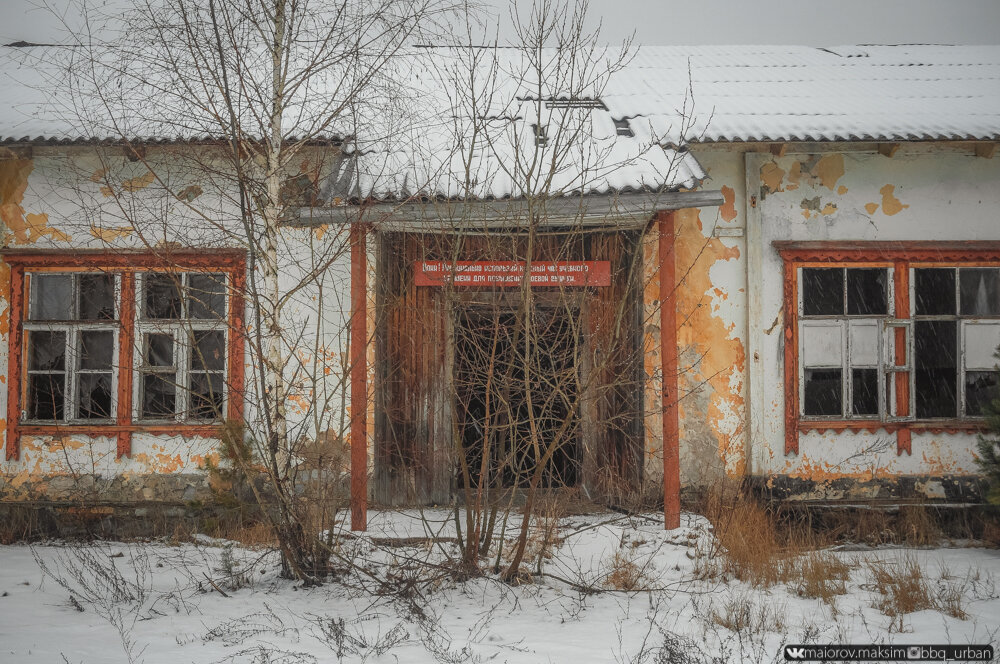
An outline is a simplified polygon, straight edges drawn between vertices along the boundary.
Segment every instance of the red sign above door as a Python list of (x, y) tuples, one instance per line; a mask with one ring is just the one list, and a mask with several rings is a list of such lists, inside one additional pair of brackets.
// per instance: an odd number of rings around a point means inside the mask
[[(442, 286), (449, 282), (457, 286), (482, 287), (512, 287), (521, 285), (526, 269), (525, 262), (507, 261), (416, 261), (414, 268), (414, 283), (418, 286)], [(530, 263), (530, 285), (542, 287), (577, 287), (590, 286), (601, 287), (610, 285), (610, 261), (540, 261)]]

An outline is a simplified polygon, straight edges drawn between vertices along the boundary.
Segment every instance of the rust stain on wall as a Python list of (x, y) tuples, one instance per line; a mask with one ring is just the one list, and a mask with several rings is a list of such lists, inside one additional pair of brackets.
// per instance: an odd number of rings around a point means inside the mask
[(878, 210), (879, 206), (877, 203), (867, 203), (864, 207), (869, 214), (874, 214)]
[(768, 193), (774, 193), (782, 191), (782, 182), (785, 175), (785, 171), (779, 167), (775, 162), (767, 162), (761, 168), (760, 174), (761, 178), (761, 182), (768, 191)]
[(123, 181), (121, 186), (123, 191), (132, 192), (138, 191), (144, 189), (154, 182), (155, 178), (155, 174), (151, 171), (147, 171), (145, 174)]
[(845, 173), (844, 159), (842, 154), (838, 153), (833, 153), (823, 156), (810, 170), (811, 174), (820, 180), (822, 185), (833, 191), (839, 180)]
[(96, 238), (104, 242), (112, 242), (120, 238), (131, 236), (133, 230), (131, 226), (125, 226), (114, 228), (102, 228), (92, 225), (89, 232)]
[[(678, 286), (675, 296), (679, 322), (678, 345), (688, 356), (691, 350), (698, 359), (694, 367), (681, 362), (682, 383), (699, 384), (709, 389), (705, 426), (710, 434), (716, 438), (718, 457), (725, 463), (728, 474), (743, 475), (745, 468), (741, 430), (731, 419), (744, 413), (744, 402), (740, 389), (745, 368), (745, 350), (742, 342), (733, 335), (736, 324), (714, 314), (711, 295), (715, 286), (709, 272), (715, 263), (739, 259), (739, 248), (726, 246), (719, 238), (705, 237), (698, 210), (691, 209), (675, 212), (675, 249)], [(682, 415), (685, 402), (681, 400)]]
[(6, 236), (4, 244), (30, 244), (45, 236), (58, 240), (67, 241), (71, 239), (69, 235), (56, 229), (48, 227), (48, 216), (44, 213), (26, 213), (22, 205), (28, 182), (28, 178), (34, 167), (33, 161), (21, 159), (0, 160), (0, 218), (13, 237)]
[(895, 185), (887, 184), (880, 189), (882, 196), (882, 210), (885, 215), (892, 216), (909, 207), (909, 204), (903, 204), (894, 194)]
[(735, 204), (735, 190), (731, 187), (723, 185), (721, 188), (721, 192), (724, 198), (724, 202), (720, 209), (720, 214), (723, 220), (727, 222), (733, 221), (737, 215)]

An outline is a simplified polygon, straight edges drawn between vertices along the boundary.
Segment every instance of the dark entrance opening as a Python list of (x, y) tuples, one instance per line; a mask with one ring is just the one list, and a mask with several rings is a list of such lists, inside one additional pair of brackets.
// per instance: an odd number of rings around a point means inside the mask
[[(455, 355), (454, 370), (458, 432), (471, 485), (509, 488), (527, 486), (541, 459), (548, 457), (541, 480), (542, 487), (564, 487), (578, 485), (581, 473), (580, 416), (580, 389), (577, 363), (579, 340), (572, 310), (565, 307), (535, 307), (529, 324), (513, 311), (484, 306), (468, 306), (457, 312), (455, 323)], [(465, 474), (460, 467), (458, 482), (463, 487)]]

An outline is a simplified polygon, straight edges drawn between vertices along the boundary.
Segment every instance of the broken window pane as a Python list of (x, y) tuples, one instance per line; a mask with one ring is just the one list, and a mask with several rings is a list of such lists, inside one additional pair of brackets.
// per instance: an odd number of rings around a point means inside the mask
[(194, 371), (206, 370), (210, 371), (217, 370), (222, 371), (225, 367), (225, 337), (223, 331), (193, 331), (192, 336), (191, 366)]
[(181, 297), (179, 275), (145, 273), (143, 283), (144, 297), (143, 317), (149, 319), (180, 319), (182, 315)]
[(160, 418), (173, 417), (175, 412), (176, 394), (176, 375), (172, 373), (148, 374), (143, 374), (142, 397), (142, 417), (147, 418)]
[(225, 314), (225, 276), (212, 274), (191, 274), (188, 278), (188, 289), (190, 318), (197, 319), (222, 319)]
[(805, 378), (803, 408), (804, 415), (811, 416), (842, 416), (842, 369), (805, 369)]
[(60, 373), (52, 374), (29, 374), (28, 385), (28, 418), (35, 420), (61, 420), (64, 416), (64, 374)]
[(189, 417), (196, 419), (216, 419), (221, 418), (223, 403), (223, 376), (219, 374), (191, 373), (191, 380)]
[(852, 414), (856, 416), (879, 416), (878, 399), (878, 369), (852, 369)]
[(993, 401), (1000, 399), (1000, 371), (967, 371), (965, 377), (966, 401), (966, 414), (970, 416), (985, 416), (985, 407)]
[(960, 311), (961, 315), (982, 316), (1000, 315), (1000, 268), (963, 268), (959, 271), (960, 285)]
[(936, 268), (920, 268), (913, 271), (914, 277), (915, 315), (954, 315), (956, 311), (955, 284), (955, 270), (951, 268), (944, 269)]
[(29, 311), (31, 320), (72, 320), (72, 301), (73, 295), (72, 276), (63, 274), (41, 274), (35, 273), (30, 276), (30, 304)]
[(30, 331), (29, 336), (29, 362), (28, 369), (35, 371), (63, 371), (65, 367), (66, 343), (66, 333), (59, 331)]
[(878, 320), (856, 320), (850, 322), (850, 353), (851, 365), (857, 367), (877, 367), (879, 363), (879, 351), (880, 329)]
[(83, 419), (110, 419), (112, 402), (112, 377), (110, 373), (102, 373), (98, 374), (79, 374), (77, 399), (78, 405), (78, 418)]
[(145, 341), (144, 357), (146, 366), (157, 367), (170, 367), (174, 366), (173, 353), (173, 336), (169, 334), (146, 334)]
[(852, 315), (884, 315), (888, 313), (887, 270), (882, 268), (851, 268), (846, 270), (847, 290), (847, 314)]
[(84, 274), (79, 276), (79, 319), (84, 320), (115, 320), (115, 277), (110, 274)]
[(111, 369), (114, 351), (114, 333), (109, 330), (92, 331), (86, 330), (80, 332), (80, 368), (84, 370), (92, 370)]
[(802, 268), (802, 298), (804, 315), (844, 315), (844, 270), (840, 268)]
[(957, 321), (929, 321), (919, 320), (914, 322), (914, 344), (915, 394), (916, 417), (921, 418), (958, 417), (957, 383)]

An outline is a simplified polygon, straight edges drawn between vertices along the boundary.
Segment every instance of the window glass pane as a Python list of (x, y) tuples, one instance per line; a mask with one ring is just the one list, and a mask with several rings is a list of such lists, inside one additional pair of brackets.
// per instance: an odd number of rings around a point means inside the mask
[(1000, 315), (1000, 268), (963, 268), (959, 270), (960, 286), (960, 311), (962, 315), (981, 316)]
[(843, 330), (842, 323), (838, 321), (804, 321), (800, 329), (804, 367), (839, 367), (843, 365)]
[(146, 366), (155, 367), (174, 367), (173, 352), (173, 336), (169, 334), (146, 334), (145, 339), (144, 358)]
[(223, 378), (221, 374), (191, 373), (190, 409), (189, 417), (200, 419), (216, 419), (221, 418), (223, 403)]
[(28, 369), (38, 371), (65, 371), (66, 337), (64, 332), (58, 331), (31, 331), (29, 334)]
[(189, 316), (194, 319), (222, 319), (225, 314), (225, 275), (205, 274), (192, 274), (188, 276)]
[(28, 381), (28, 418), (35, 420), (61, 420), (64, 416), (64, 374), (59, 373), (55, 374), (29, 374)]
[(879, 413), (878, 406), (878, 369), (853, 369), (851, 373), (852, 387), (852, 414), (856, 416), (872, 416), (877, 417)]
[(933, 417), (958, 417), (957, 380), (957, 321), (927, 321), (917, 320), (914, 324), (915, 413), (918, 418)]
[(971, 371), (966, 373), (965, 389), (966, 393), (966, 414), (970, 416), (982, 416), (986, 414), (986, 408), (991, 402), (1000, 399), (1000, 372), (994, 371)]
[(77, 399), (78, 405), (78, 418), (83, 419), (110, 419), (112, 402), (112, 374), (79, 374)]
[(1000, 362), (1000, 358), (997, 354), (1000, 349), (1000, 321), (966, 321), (963, 325), (964, 340), (965, 366), (966, 370), (993, 370)]
[(115, 279), (112, 274), (84, 274), (79, 276), (79, 319), (84, 320), (115, 320), (115, 295), (114, 291)]
[(952, 315), (956, 314), (955, 279), (955, 270), (951, 268), (946, 269), (930, 268), (914, 269), (915, 315)]
[(802, 268), (802, 299), (804, 315), (842, 315), (844, 311), (843, 295), (844, 283), (844, 271), (840, 268)]
[(114, 333), (109, 330), (92, 331), (84, 330), (80, 332), (80, 368), (86, 370), (98, 370), (111, 368), (114, 354)]
[(30, 304), (29, 311), (31, 320), (70, 320), (72, 316), (72, 303), (73, 291), (71, 275), (41, 274), (35, 273), (30, 276)]
[(847, 290), (847, 314), (852, 315), (886, 315), (888, 310), (887, 270), (883, 268), (850, 268), (846, 270)]
[(842, 373), (840, 369), (830, 369), (814, 370), (806, 369), (804, 373), (805, 382), (804, 391), (803, 414), (809, 416), (842, 416)]
[(144, 298), (143, 316), (148, 319), (181, 319), (182, 313), (180, 287), (180, 275), (145, 273), (143, 281)]
[(142, 416), (148, 418), (158, 418), (171, 417), (175, 414), (176, 391), (176, 376), (172, 373), (159, 373), (157, 374), (143, 374), (143, 381)]
[(879, 348), (880, 328), (877, 320), (855, 320), (850, 322), (850, 356), (851, 366), (858, 367), (877, 367), (879, 363)]
[(225, 366), (225, 348), (224, 333), (220, 331), (193, 331), (193, 344), (191, 356), (191, 362), (192, 370), (223, 370)]

